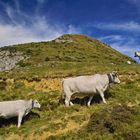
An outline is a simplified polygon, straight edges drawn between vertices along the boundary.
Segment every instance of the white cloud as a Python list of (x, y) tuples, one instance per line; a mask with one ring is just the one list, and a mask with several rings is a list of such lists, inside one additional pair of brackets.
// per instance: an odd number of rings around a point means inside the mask
[(122, 44), (115, 42), (117, 43), (112, 43), (111, 46), (117, 50), (123, 53), (132, 57), (134, 56), (134, 52), (136, 51), (136, 48), (135, 48), (130, 45), (125, 44), (121, 45)]
[(19, 25), (17, 26), (10, 25), (6, 25), (0, 24), (0, 40), (1, 40), (0, 42), (0, 46), (10, 45), (13, 44), (26, 42), (33, 41), (33, 35), (31, 31), (29, 30), (27, 30), (23, 27)]
[(134, 53), (135, 51), (139, 51), (140, 50), (140, 46), (138, 42), (135, 38), (121, 35), (107, 35), (109, 36), (104, 36), (99, 38), (104, 42), (108, 42), (110, 45), (111, 46), (115, 49), (122, 53), (127, 55), (131, 57), (136, 60), (138, 61), (136, 62), (140, 62), (137, 58), (134, 57)]
[(14, 13), (12, 12), (14, 12), (12, 8), (10, 6), (6, 6), (5, 12), (6, 11), (8, 17), (13, 21)]
[(99, 23), (95, 25), (94, 26), (94, 27), (105, 30), (116, 30), (127, 31), (136, 32), (140, 32), (140, 23), (138, 23), (134, 21), (129, 21), (131, 22), (123, 23)]
[(120, 43), (116, 42), (117, 43), (112, 43), (111, 45), (112, 47), (120, 52), (122, 52), (122, 53), (127, 55), (134, 59), (139, 63), (140, 63), (140, 60), (139, 59), (134, 57), (135, 50), (136, 51), (138, 51), (140, 47), (140, 45), (134, 45), (134, 48), (133, 45), (128, 43), (121, 45)]
[(98, 39), (105, 41), (111, 41), (109, 42), (116, 41), (120, 41), (124, 40), (124, 37), (120, 35), (107, 35), (109, 36), (105, 36)]
[(2, 24), (0, 22), (0, 46), (2, 46), (14, 44), (30, 42), (45, 41), (51, 40), (63, 34), (68, 33), (81, 33), (81, 30), (78, 29), (71, 25), (67, 26), (69, 27), (63, 28), (62, 26), (58, 25), (57, 26), (49, 24), (45, 19), (37, 17), (36, 20), (34, 20), (33, 24), (28, 26), (24, 26), (19, 24), (18, 25)]
[(18, 0), (14, 0), (15, 5), (17, 13), (20, 14), (21, 14), (19, 1)]
[(78, 34), (77, 30), (78, 31), (79, 30), (80, 31), (79, 34), (81, 31), (80, 32), (81, 29), (76, 28), (72, 25), (68, 25), (68, 29), (67, 32), (68, 34), (75, 33), (77, 32)]
[(48, 2), (48, 0), (36, 0), (38, 4), (37, 3), (36, 9), (37, 10), (35, 10), (38, 15), (39, 11), (42, 7), (44, 3), (44, 2)]
[(43, 4), (47, 2), (47, 0), (36, 0), (37, 2), (35, 13), (34, 12), (31, 18), (30, 16), (23, 11), (21, 11), (20, 6), (21, 6), (19, 0), (14, 0), (14, 6), (12, 5), (8, 5), (8, 3), (4, 3), (0, 1), (0, 3), (3, 7), (4, 8), (8, 18), (10, 19), (10, 23), (4, 24), (3, 21), (5, 21), (5, 17), (2, 17), (0, 21), (0, 47), (8, 45), (23, 43), (31, 42), (46, 41), (53, 39), (63, 34), (72, 33), (82, 33), (80, 29), (81, 28), (77, 28), (72, 25), (68, 25), (67, 27), (53, 23), (49, 23), (45, 17), (41, 16), (40, 17), (39, 11)]

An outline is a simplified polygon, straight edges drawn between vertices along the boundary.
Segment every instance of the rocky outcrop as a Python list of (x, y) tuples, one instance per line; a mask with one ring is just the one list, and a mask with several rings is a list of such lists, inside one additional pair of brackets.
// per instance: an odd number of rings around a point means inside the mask
[(55, 39), (54, 41), (57, 43), (70, 43), (74, 42), (72, 38), (68, 35), (62, 35), (64, 36), (60, 36), (60, 37)]
[(0, 72), (7, 71), (13, 69), (19, 61), (20, 61), (27, 58), (28, 57), (21, 52), (16, 51), (18, 52), (11, 52), (7, 50), (3, 50), (1, 51), (0, 52)]

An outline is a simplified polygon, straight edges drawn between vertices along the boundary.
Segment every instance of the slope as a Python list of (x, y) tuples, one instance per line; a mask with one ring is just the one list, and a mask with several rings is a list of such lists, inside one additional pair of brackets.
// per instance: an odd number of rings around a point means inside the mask
[(104, 70), (108, 71), (110, 67), (113, 69), (119, 65), (126, 65), (128, 60), (132, 62), (134, 65), (135, 61), (128, 57), (115, 50), (108, 45), (103, 43), (98, 40), (82, 35), (64, 35), (52, 41), (46, 42), (33, 43), (23, 44), (16, 45), (2, 48), (0, 50), (5, 51), (9, 50), (11, 52), (19, 52), (23, 54), (27, 58), (23, 60), (18, 62), (16, 67), (6, 76), (11, 77), (14, 75), (15, 79), (17, 76), (18, 78), (22, 76), (23, 78), (32, 77), (53, 77), (70, 75), (77, 74), (86, 74), (92, 72), (101, 71), (101, 67), (105, 69)]
[[(128, 57), (113, 49), (109, 46), (95, 39), (81, 35), (64, 35), (52, 41), (35, 43), (22, 44), (1, 48), (1, 51), (8, 51), (13, 54), (19, 54), (25, 56), (24, 60), (19, 61), (13, 69), (4, 72), (0, 72), (0, 101), (6, 100), (25, 99), (37, 99), (41, 105), (41, 110), (33, 110), (25, 119), (20, 129), (16, 128), (17, 120), (16, 118), (8, 120), (0, 119), (0, 139), (13, 140), (30, 140), (63, 139), (71, 140), (72, 139), (89, 139), (116, 140), (120, 139), (125, 140), (130, 139), (140, 139), (140, 97), (139, 90), (140, 92), (140, 65), (136, 64), (135, 61)], [(80, 99), (76, 98), (73, 102), (76, 104), (72, 107), (66, 108), (64, 105), (59, 103), (59, 99), (61, 96), (62, 91), (61, 86), (61, 81), (63, 77), (69, 76), (86, 75), (98, 73), (106, 73), (117, 69), (121, 83), (118, 85), (112, 85), (106, 93), (107, 105), (103, 104), (99, 97), (95, 96), (90, 107), (86, 107), (87, 97)], [(132, 62), (131, 66), (126, 63), (128, 60)]]

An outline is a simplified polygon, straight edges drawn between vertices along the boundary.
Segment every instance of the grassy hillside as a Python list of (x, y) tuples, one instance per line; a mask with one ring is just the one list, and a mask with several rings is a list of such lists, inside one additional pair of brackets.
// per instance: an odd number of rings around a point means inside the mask
[(127, 65), (126, 61), (130, 60), (133, 64), (136, 62), (127, 56), (123, 55), (115, 50), (113, 49), (109, 46), (97, 40), (81, 35), (64, 35), (57, 39), (49, 42), (45, 42), (35, 43), (24, 44), (7, 47), (2, 48), (1, 50), (3, 50), (18, 51), (23, 53), (29, 57), (30, 58), (24, 61), (20, 61), (17, 67), (12, 71), (6, 74), (9, 77), (19, 78), (21, 77), (25, 78), (32, 77), (60, 77), (70, 75), (85, 74), (89, 73), (101, 72), (101, 66), (103, 69), (103, 71), (108, 71), (114, 69), (119, 69), (120, 65)]
[[(35, 110), (26, 117), (20, 129), (16, 128), (16, 118), (11, 119), (6, 121), (7, 120), (0, 119), (0, 139), (19, 140), (30, 139), (28, 140), (62, 139), (75, 140), (79, 139), (106, 140), (140, 140), (140, 69), (140, 65), (136, 64), (135, 61), (128, 57), (113, 49), (109, 46), (97, 40), (81, 35), (63, 35), (63, 36), (53, 41), (36, 43), (22, 44), (1, 48), (1, 50), (18, 51), (22, 52), (28, 56), (28, 59), (19, 62), (17, 66), (13, 70), (6, 72), (0, 72), (0, 101), (18, 99), (38, 99), (38, 100), (42, 106), (40, 110)], [(106, 93), (107, 104), (103, 104), (99, 96), (95, 96), (90, 107), (86, 106), (87, 97), (79, 99), (77, 98), (74, 100), (75, 106), (67, 108), (62, 104), (59, 103), (59, 99), (61, 95), (61, 78), (68, 76), (86, 75), (98, 73), (106, 73), (117, 69), (121, 82), (119, 85), (112, 85)], [(131, 66), (127, 64), (128, 60), (132, 62)]]

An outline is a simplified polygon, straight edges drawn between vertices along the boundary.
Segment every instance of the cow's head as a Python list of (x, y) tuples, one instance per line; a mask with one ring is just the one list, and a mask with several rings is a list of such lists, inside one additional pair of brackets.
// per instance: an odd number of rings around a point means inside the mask
[(112, 83), (116, 83), (117, 84), (118, 83), (119, 85), (120, 81), (118, 77), (118, 75), (116, 71), (114, 71), (112, 72), (108, 75), (109, 79), (109, 82)]
[(40, 108), (41, 106), (37, 100), (32, 100), (32, 107), (35, 108)]

